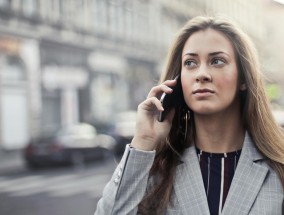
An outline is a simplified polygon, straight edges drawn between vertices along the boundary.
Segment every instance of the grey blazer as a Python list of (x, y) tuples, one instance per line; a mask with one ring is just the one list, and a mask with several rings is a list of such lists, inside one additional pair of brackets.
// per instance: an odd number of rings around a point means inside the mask
[[(246, 134), (241, 156), (222, 212), (223, 215), (283, 215), (284, 198), (283, 189), (279, 178), (275, 171), (271, 169), (263, 155), (257, 150), (249, 135)], [(95, 215), (132, 215), (137, 214), (137, 207), (144, 195), (148, 184), (149, 171), (153, 163), (155, 151), (147, 152), (136, 150), (127, 146), (121, 161), (115, 171), (111, 179), (104, 189), (102, 198), (98, 202)], [(171, 215), (210, 215), (208, 204), (198, 160), (194, 145), (185, 150), (183, 157), (183, 163), (177, 166), (176, 179), (174, 183), (174, 189), (172, 194), (173, 204), (167, 208), (164, 214)]]

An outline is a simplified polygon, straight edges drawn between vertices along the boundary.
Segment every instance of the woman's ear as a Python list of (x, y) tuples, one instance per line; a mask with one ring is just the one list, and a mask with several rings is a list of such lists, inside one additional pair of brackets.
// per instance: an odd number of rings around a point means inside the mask
[(247, 88), (246, 84), (244, 83), (240, 85), (240, 89), (241, 91), (245, 91)]

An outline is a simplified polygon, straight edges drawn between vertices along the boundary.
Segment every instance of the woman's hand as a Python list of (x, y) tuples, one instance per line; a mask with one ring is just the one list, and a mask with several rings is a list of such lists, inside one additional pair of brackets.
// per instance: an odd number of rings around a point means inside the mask
[(172, 121), (174, 114), (174, 109), (169, 112), (169, 113), (163, 122), (158, 122), (158, 116), (159, 112), (164, 110), (161, 103), (159, 99), (164, 91), (168, 94), (172, 93), (173, 90), (170, 87), (176, 86), (176, 80), (168, 80), (163, 83), (157, 86), (153, 87), (150, 91), (146, 100), (141, 103), (138, 107), (137, 117), (136, 122), (136, 131), (133, 139), (130, 145), (137, 149), (148, 151), (155, 149), (156, 145), (161, 141), (166, 138), (170, 130), (172, 125)]

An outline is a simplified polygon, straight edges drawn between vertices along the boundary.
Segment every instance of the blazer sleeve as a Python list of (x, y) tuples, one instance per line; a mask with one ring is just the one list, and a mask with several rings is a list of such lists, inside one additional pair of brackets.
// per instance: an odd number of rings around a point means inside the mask
[(123, 156), (119, 164), (115, 170), (110, 180), (104, 188), (102, 198), (98, 202), (96, 210), (94, 215), (127, 215), (132, 215), (137, 214), (138, 205), (142, 199), (145, 193), (147, 185), (149, 174), (150, 169), (153, 163), (155, 155), (155, 151), (143, 151), (132, 148), (128, 145), (127, 145)]

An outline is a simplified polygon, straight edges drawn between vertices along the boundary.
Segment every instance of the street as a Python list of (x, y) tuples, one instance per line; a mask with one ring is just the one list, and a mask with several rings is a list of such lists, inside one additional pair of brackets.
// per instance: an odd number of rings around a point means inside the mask
[(3, 215), (64, 215), (90, 215), (94, 213), (97, 203), (102, 193), (103, 188), (110, 178), (117, 164), (113, 158), (102, 161), (97, 161), (86, 165), (82, 167), (76, 167), (68, 166), (64, 167), (48, 168), (32, 171), (25, 168), (6, 174), (0, 174), (0, 214)]

